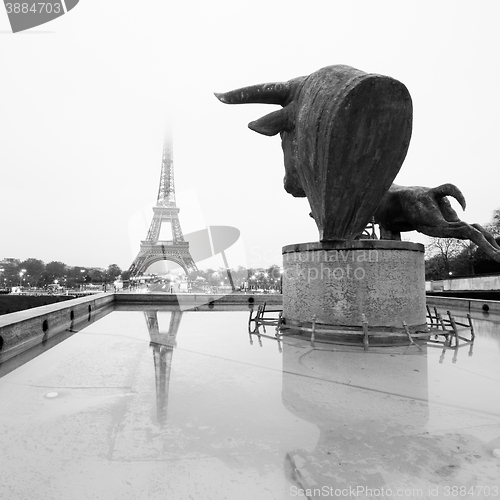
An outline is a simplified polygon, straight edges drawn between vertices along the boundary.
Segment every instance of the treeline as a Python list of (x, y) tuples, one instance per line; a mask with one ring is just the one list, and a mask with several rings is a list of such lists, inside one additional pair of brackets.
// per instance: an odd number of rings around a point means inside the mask
[(278, 265), (274, 265), (264, 268), (248, 268), (240, 266), (236, 269), (230, 269), (229, 272), (224, 268), (193, 271), (189, 273), (188, 280), (194, 283), (199, 283), (200, 285), (219, 286), (229, 286), (230, 282), (229, 273), (234, 284), (235, 288), (267, 289), (279, 289), (281, 281), (281, 269)]
[[(484, 252), (473, 243), (468, 240), (461, 240), (449, 238), (432, 238), (430, 242), (426, 247), (426, 258), (425, 267), (427, 280), (437, 280), (446, 279), (451, 277), (481, 275), (492, 274), (500, 274), (500, 263), (492, 260), (486, 256)], [(500, 244), (500, 209), (497, 209), (493, 213), (491, 222), (483, 226), (494, 236), (496, 242)]]
[[(69, 266), (62, 262), (52, 261), (46, 264), (41, 260), (34, 258), (23, 260), (11, 259), (0, 260), (0, 288), (23, 287), (43, 288), (53, 285), (76, 289), (85, 284), (102, 284), (111, 283), (119, 277), (126, 282), (129, 278), (129, 271), (123, 271), (117, 264), (111, 264), (106, 268), (101, 268), (74, 266)], [(248, 268), (241, 266), (228, 272), (225, 268), (198, 270), (189, 273), (188, 280), (196, 284), (213, 286), (230, 285), (230, 275), (236, 288), (245, 287), (257, 289), (279, 288), (281, 277), (281, 268), (276, 265), (264, 268)]]
[(119, 275), (126, 279), (126, 272), (122, 272), (119, 266), (115, 264), (111, 264), (106, 269), (98, 268), (74, 266), (69, 266), (62, 262), (57, 261), (53, 261), (46, 264), (41, 260), (34, 258), (30, 258), (22, 261), (18, 259), (5, 259), (0, 262), (0, 288), (7, 288), (19, 286), (26, 287), (44, 288), (50, 285), (57, 285), (69, 288), (77, 288), (82, 285), (91, 283), (98, 284), (112, 283)]

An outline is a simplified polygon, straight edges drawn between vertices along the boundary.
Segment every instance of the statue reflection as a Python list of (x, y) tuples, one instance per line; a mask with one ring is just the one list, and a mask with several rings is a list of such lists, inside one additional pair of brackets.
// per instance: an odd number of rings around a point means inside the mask
[[(282, 402), (292, 414), (316, 425), (321, 434), (313, 451), (299, 448), (289, 450), (284, 457), (284, 471), (291, 488), (313, 498), (319, 490), (322, 495), (335, 489), (335, 498), (352, 498), (353, 494), (349, 487), (368, 488), (395, 492), (399, 488), (420, 488), (427, 493), (430, 486), (444, 484), (449, 480), (473, 481), (479, 471), (470, 467), (467, 456), (474, 449), (479, 450), (484, 444), (468, 427), (471, 421), (477, 423), (480, 418), (476, 411), (496, 412), (497, 404), (488, 405), (480, 398), (471, 398), (463, 386), (456, 389), (457, 372), (436, 368), (440, 365), (430, 349), (431, 345), (371, 348), (367, 353), (362, 347), (350, 347), (316, 342), (313, 347), (310, 340), (288, 337), (283, 339), (283, 379)], [(446, 350), (453, 349), (455, 358), (462, 345), (467, 346), (471, 355), (472, 342), (442, 347)], [(455, 399), (454, 389), (458, 390), (459, 398)], [(358, 491), (357, 496), (364, 498), (363, 494)]]
[(292, 414), (316, 425), (321, 432), (315, 450), (292, 449), (285, 455), (284, 468), (288, 482), (305, 492), (323, 488), (323, 492), (330, 488), (360, 485), (369, 488), (379, 488), (397, 483), (403, 485), (409, 481), (418, 485), (422, 464), (419, 455), (427, 455), (428, 439), (424, 437), (428, 416), (428, 387), (426, 346), (372, 348), (367, 352), (362, 348), (317, 343), (313, 349), (310, 342), (289, 337), (283, 341), (283, 381), (282, 400), (284, 405)]

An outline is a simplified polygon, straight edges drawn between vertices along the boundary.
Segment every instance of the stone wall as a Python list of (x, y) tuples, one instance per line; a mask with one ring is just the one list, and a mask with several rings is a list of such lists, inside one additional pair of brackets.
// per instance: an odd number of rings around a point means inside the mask
[(43, 306), (0, 316), (0, 363), (17, 355), (38, 344), (42, 343), (64, 331), (71, 331), (96, 319), (96, 315), (104, 309), (111, 306), (114, 300), (114, 293), (107, 293), (66, 301), (62, 303)]

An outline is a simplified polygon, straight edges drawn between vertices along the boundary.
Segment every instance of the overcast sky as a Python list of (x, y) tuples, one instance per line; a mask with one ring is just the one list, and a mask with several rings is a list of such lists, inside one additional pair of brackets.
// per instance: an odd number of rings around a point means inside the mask
[[(0, 256), (62, 261), (69, 265), (106, 267), (113, 262), (127, 270), (146, 235), (158, 189), (165, 123), (173, 123), (175, 177), (181, 224), (185, 234), (212, 225), (231, 225), (241, 230), (240, 253), (231, 256), (230, 265), (264, 266), (281, 262), (281, 246), (319, 239), (306, 199), (293, 198), (283, 190), (283, 160), (279, 136), (269, 138), (250, 131), (246, 124), (278, 107), (262, 105), (226, 106), (212, 94), (260, 82), (287, 80), (333, 64), (348, 64), (364, 71), (389, 75), (405, 83), (412, 96), (414, 109), (413, 134), (407, 157), (396, 180), (397, 184), (434, 186), (451, 181), (461, 189), (469, 203), (465, 213), (454, 203), (462, 218), (469, 222), (488, 223), (494, 209), (499, 207), (500, 59), (499, 1), (334, 1), (252, 1), (82, 0), (72, 11), (50, 23), (13, 35), (5, 11), (0, 9), (0, 45), (1, 89), (0, 207), (1, 227)], [(426, 239), (410, 232), (404, 237), (421, 242)]]

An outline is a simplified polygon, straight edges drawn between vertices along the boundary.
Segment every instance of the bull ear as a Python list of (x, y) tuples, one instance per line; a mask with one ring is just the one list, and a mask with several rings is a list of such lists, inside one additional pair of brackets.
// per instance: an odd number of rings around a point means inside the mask
[(273, 136), (282, 131), (290, 128), (289, 119), (289, 109), (287, 107), (266, 115), (255, 121), (249, 123), (247, 127), (256, 132), (268, 136)]

